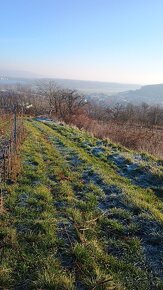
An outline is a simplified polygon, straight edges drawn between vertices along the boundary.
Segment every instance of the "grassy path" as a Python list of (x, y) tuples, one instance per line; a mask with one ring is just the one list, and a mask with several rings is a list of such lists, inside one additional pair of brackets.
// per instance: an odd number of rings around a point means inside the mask
[[(146, 188), (120, 173), (115, 163), (106, 156), (117, 149), (119, 155), (120, 149), (101, 142), (85, 133), (72, 128), (51, 124), (47, 125), (39, 122), (27, 121), (27, 128), (29, 135), (22, 149), (23, 171), (17, 183), (8, 187), (8, 197), (6, 201), (6, 214), (1, 217), (1, 228), (0, 235), (1, 249), (0, 284), (3, 289), (113, 289), (162, 289), (163, 271), (162, 273), (163, 247), (161, 243), (163, 235), (163, 208), (161, 198), (156, 196), (155, 191), (159, 189), (160, 185), (156, 188)], [(149, 172), (160, 181), (161, 171), (161, 166), (156, 166), (157, 160), (151, 160), (153, 166), (149, 167)]]

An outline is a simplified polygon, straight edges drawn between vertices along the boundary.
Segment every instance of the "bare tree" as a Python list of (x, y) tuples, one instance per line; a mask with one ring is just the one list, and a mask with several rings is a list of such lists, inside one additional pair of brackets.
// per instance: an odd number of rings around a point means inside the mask
[(55, 115), (56, 116), (60, 119), (67, 121), (70, 121), (71, 117), (75, 114), (84, 106), (85, 102), (85, 98), (75, 90), (65, 89), (60, 88), (54, 80), (46, 80), (45, 79), (37, 81), (37, 92), (39, 96), (43, 98), (45, 103), (48, 102), (49, 111), (49, 115), (51, 116)]
[(58, 96), (59, 88), (56, 82), (53, 80), (42, 79), (42, 80), (37, 81), (36, 85), (37, 89), (37, 93), (41, 96), (40, 97), (44, 98), (44, 101), (47, 102), (48, 102), (49, 110), (49, 115), (51, 116), (54, 111), (57, 115), (58, 109), (57, 100)]
[(68, 121), (70, 121), (72, 116), (78, 114), (81, 109), (82, 108), (83, 108), (86, 103), (85, 100), (84, 96), (83, 96), (80, 94), (75, 90), (72, 90), (68, 89), (66, 90), (62, 90), (62, 98), (64, 111), (62, 113), (62, 118), (63, 118)]
[(149, 111), (149, 113), (148, 118), (151, 125), (151, 126), (162, 125), (163, 125), (163, 110), (158, 106), (152, 106)]

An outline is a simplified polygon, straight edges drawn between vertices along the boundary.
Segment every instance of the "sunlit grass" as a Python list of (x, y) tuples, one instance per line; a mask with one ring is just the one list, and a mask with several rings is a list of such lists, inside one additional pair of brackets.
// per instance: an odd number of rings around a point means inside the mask
[[(102, 145), (104, 151), (97, 156), (93, 154), (92, 148), (99, 146), (101, 141), (85, 132), (68, 126), (61, 126), (52, 124), (48, 126), (34, 121), (26, 123), (28, 136), (22, 147), (21, 154), (23, 167), (22, 172), (16, 184), (8, 186), (8, 195), (5, 205), (7, 210), (1, 221), (2, 229), (0, 233), (3, 248), (1, 260), (0, 275), (0, 284), (5, 288), (23, 287), (27, 289), (125, 289), (145, 289), (161, 289), (161, 282), (157, 274), (152, 272), (143, 252), (141, 225), (138, 219), (143, 220), (148, 224), (156, 222), (161, 226), (163, 217), (162, 202), (151, 189), (144, 189), (135, 185), (128, 179), (119, 175), (116, 166), (106, 160), (114, 146), (120, 152), (130, 155), (130, 151), (111, 143), (111, 149), (106, 139)], [(150, 238), (152, 242), (160, 245), (162, 237), (158, 230)], [(131, 162), (131, 155), (126, 162)], [(112, 201), (116, 203), (111, 206)]]

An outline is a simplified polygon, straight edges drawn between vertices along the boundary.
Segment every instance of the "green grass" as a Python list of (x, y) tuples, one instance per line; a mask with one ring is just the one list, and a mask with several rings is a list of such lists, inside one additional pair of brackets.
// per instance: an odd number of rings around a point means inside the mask
[[(0, 286), (4, 289), (14, 289), (18, 287), (29, 289), (135, 289), (162, 289), (162, 280), (157, 267), (153, 266), (153, 259), (160, 260), (158, 252), (155, 257), (148, 256), (148, 245), (156, 245), (161, 248), (163, 213), (162, 201), (151, 188), (144, 189), (136, 185), (128, 178), (121, 176), (117, 170), (117, 166), (107, 158), (113, 148), (122, 156), (127, 156), (126, 162), (131, 163), (133, 159), (133, 152), (109, 143), (106, 139), (103, 143), (86, 132), (71, 127), (58, 125), (52, 123), (48, 125), (31, 120), (26, 122), (28, 136), (22, 147), (21, 154), (23, 169), (16, 183), (7, 187), (8, 195), (5, 202), (6, 212), (1, 218), (0, 241), (2, 245), (0, 271)], [(150, 172), (161, 176), (161, 167), (157, 168), (157, 160), (151, 156), (145, 165), (140, 163), (140, 167), (149, 164)], [(97, 155), (92, 154), (92, 149), (98, 146), (102, 146), (103, 150)], [(152, 163), (156, 169), (152, 170)]]

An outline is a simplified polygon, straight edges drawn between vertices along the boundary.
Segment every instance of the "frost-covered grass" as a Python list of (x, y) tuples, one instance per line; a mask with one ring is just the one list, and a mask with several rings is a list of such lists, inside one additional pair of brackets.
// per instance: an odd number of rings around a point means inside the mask
[[(50, 123), (45, 124), (34, 121), (27, 121), (26, 126), (29, 134), (22, 148), (22, 157), (23, 169), (16, 184), (8, 187), (8, 197), (6, 201), (6, 214), (2, 215), (0, 236), (2, 247), (1, 253), (0, 284), (2, 288), (12, 289), (18, 287), (26, 289), (155, 289), (161, 289), (163, 276), (161, 272), (162, 250), (163, 209), (161, 197), (157, 197), (156, 188), (150, 185), (145, 188), (135, 183), (134, 179), (122, 174), (120, 169), (124, 164), (115, 164), (109, 157), (116, 152), (117, 156), (125, 157), (125, 164), (129, 166), (133, 161), (133, 152), (109, 143), (108, 140), (101, 141), (85, 132), (71, 127)], [(154, 173), (149, 169), (150, 174), (161, 176), (161, 166)], [(144, 161), (157, 165), (157, 160), (152, 159)], [(138, 162), (141, 172), (143, 165)]]

